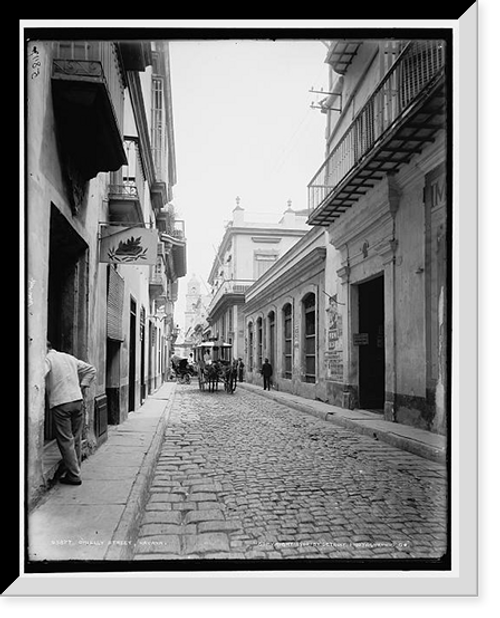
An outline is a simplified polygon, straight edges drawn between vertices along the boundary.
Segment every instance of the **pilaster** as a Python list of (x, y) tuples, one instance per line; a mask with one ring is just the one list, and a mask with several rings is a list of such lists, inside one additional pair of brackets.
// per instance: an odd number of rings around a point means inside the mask
[(398, 246), (398, 241), (395, 237), (395, 218), (399, 208), (401, 193), (393, 175), (388, 175), (388, 195), (389, 209), (393, 222), (393, 230), (392, 237), (379, 243), (375, 249), (381, 260), (384, 270), (384, 318), (385, 324), (384, 328), (385, 350), (385, 392), (384, 419), (395, 421), (395, 395), (397, 391), (397, 357), (396, 324), (396, 253)]

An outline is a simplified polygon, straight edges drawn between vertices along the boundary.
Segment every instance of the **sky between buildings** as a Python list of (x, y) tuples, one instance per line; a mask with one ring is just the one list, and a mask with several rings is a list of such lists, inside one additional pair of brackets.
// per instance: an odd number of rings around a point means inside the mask
[(319, 40), (234, 40), (226, 41), (212, 40), (174, 41), (170, 43), (170, 53), (177, 174), (173, 203), (179, 215), (186, 223), (188, 275), (180, 280), (175, 320), (183, 328), (187, 281), (193, 273), (205, 284), (227, 221), (231, 219), (237, 196), (241, 199), (240, 205), (250, 214), (257, 213), (262, 220), (277, 221), (291, 199), (293, 209), (307, 208), (307, 185), (324, 159), (326, 116), (310, 105), (323, 97), (310, 92), (311, 88), (328, 90), (328, 73), (325, 61), (327, 47)]

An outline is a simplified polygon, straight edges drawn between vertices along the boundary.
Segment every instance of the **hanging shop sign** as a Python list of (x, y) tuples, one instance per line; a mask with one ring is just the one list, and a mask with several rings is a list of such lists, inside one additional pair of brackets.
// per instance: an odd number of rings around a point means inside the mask
[(134, 265), (155, 265), (157, 262), (157, 255), (159, 238), (157, 230), (140, 227), (125, 228), (117, 226), (107, 226), (101, 230), (100, 249), (100, 262), (113, 264)]

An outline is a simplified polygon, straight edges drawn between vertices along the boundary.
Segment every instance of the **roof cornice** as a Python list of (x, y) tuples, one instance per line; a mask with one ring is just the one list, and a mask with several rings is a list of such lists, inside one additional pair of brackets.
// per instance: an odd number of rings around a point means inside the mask
[(292, 266), (281, 274), (272, 279), (268, 279), (265, 283), (259, 280), (246, 292), (245, 299), (245, 312), (252, 312), (264, 303), (268, 302), (281, 290), (285, 289), (289, 290), (296, 286), (299, 279), (305, 275), (309, 277), (313, 276), (324, 269), (324, 264), (326, 256), (326, 247), (320, 246), (313, 249)]

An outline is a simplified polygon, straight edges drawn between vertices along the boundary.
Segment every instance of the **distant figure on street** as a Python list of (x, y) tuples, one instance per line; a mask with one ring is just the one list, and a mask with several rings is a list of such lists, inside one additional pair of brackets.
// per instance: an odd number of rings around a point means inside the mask
[(238, 358), (238, 362), (237, 366), (238, 370), (238, 380), (239, 382), (243, 382), (244, 378), (244, 368), (245, 366), (241, 358)]
[(262, 366), (261, 373), (263, 377), (264, 386), (264, 390), (271, 390), (271, 380), (273, 372), (272, 366), (267, 358), (266, 358)]
[(83, 394), (82, 390), (88, 387), (95, 377), (96, 371), (93, 366), (78, 359), (71, 355), (54, 350), (51, 344), (47, 341), (47, 354), (45, 358), (45, 370), (46, 392), (49, 406), (53, 414), (56, 439), (63, 461), (63, 466), (66, 472), (60, 479), (60, 483), (72, 485), (81, 485), (81, 448), (83, 425)]

